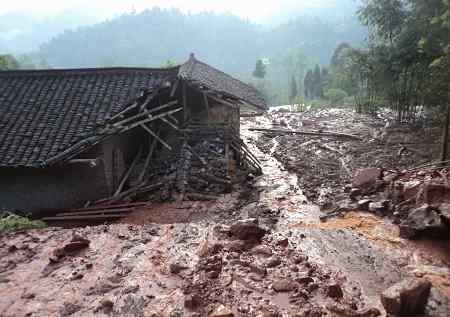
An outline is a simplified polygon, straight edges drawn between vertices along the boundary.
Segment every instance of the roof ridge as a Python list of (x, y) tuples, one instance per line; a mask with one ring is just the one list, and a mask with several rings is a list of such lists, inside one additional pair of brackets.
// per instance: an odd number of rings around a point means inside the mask
[(77, 74), (81, 74), (85, 73), (90, 74), (96, 73), (100, 74), (103, 73), (108, 74), (116, 72), (120, 73), (123, 72), (157, 72), (168, 73), (172, 71), (177, 71), (180, 66), (175, 66), (170, 68), (156, 68), (134, 67), (118, 67), (96, 68), (67, 68), (45, 69), (28, 69), (10, 70), (0, 71), (0, 76), (29, 75), (46, 75), (59, 74), (64, 75)]

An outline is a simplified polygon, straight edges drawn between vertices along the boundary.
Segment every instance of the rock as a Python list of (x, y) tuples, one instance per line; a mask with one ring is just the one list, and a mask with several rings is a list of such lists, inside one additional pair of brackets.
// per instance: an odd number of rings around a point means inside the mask
[(272, 289), (277, 292), (288, 292), (293, 291), (296, 287), (297, 286), (295, 282), (289, 279), (279, 279), (281, 280), (277, 280), (272, 283)]
[(210, 271), (206, 273), (207, 277), (210, 279), (216, 279), (220, 276), (220, 272), (219, 271), (213, 270), (214, 271)]
[(289, 241), (288, 238), (286, 238), (282, 237), (284, 238), (280, 238), (276, 241), (276, 245), (283, 247), (287, 247), (289, 245)]
[(438, 209), (441, 215), (443, 221), (449, 225), (450, 223), (450, 203), (443, 203), (439, 205)]
[(403, 238), (410, 239), (415, 238), (421, 235), (442, 236), (448, 234), (449, 228), (443, 223), (441, 218), (439, 214), (430, 206), (427, 204), (425, 204), (420, 207), (412, 211), (405, 220), (400, 223), (400, 236)]
[(362, 211), (369, 211), (369, 204), (373, 201), (369, 199), (363, 199), (358, 201), (358, 209)]
[(301, 284), (307, 285), (314, 282), (314, 279), (308, 276), (303, 276), (305, 277), (300, 277), (295, 280)]
[(342, 298), (344, 294), (343, 293), (341, 286), (337, 283), (333, 282), (327, 286), (327, 295), (332, 298), (337, 299), (338, 299)]
[(97, 307), (96, 311), (102, 311), (106, 314), (108, 314), (112, 311), (114, 304), (110, 299), (102, 299), (99, 306)]
[(75, 234), (72, 238), (70, 242), (66, 243), (63, 248), (66, 254), (70, 254), (75, 253), (83, 249), (88, 247), (91, 241), (79, 235)]
[(376, 181), (381, 179), (382, 171), (381, 169), (377, 168), (365, 168), (367, 169), (362, 169), (357, 171), (354, 176), (353, 179), (352, 183), (353, 187), (355, 187), (361, 189), (365, 191), (372, 189), (372, 188), (376, 183)]
[(185, 307), (190, 309), (194, 309), (200, 305), (201, 303), (201, 301), (198, 295), (196, 294), (188, 294), (187, 296), (186, 294), (184, 301), (184, 305)]
[(258, 255), (271, 256), (272, 254), (272, 249), (267, 245), (258, 245), (252, 249), (252, 254)]
[(234, 317), (234, 315), (232, 311), (227, 307), (223, 305), (220, 305), (216, 307), (210, 315), (209, 313), (209, 317)]
[(369, 204), (368, 208), (370, 212), (374, 213), (380, 216), (385, 215), (386, 211), (388, 210), (388, 206), (389, 202), (385, 200), (382, 201), (374, 202), (369, 203)]
[(265, 261), (265, 266), (268, 268), (272, 268), (276, 267), (281, 264), (281, 260), (280, 258), (276, 256), (272, 256), (271, 258), (267, 259), (266, 263)]
[(230, 241), (226, 246), (227, 249), (232, 252), (241, 252), (245, 250), (246, 248), (246, 246), (244, 242), (240, 240), (233, 240), (235, 241)]
[(267, 269), (263, 266), (259, 264), (255, 263), (251, 263), (250, 262), (249, 267), (251, 271), (251, 272), (256, 273), (260, 275), (265, 276), (267, 273)]
[(356, 200), (358, 196), (360, 196), (362, 193), (360, 189), (358, 188), (353, 188), (350, 190), (349, 197), (352, 200)]
[(176, 274), (177, 274), (182, 271), (188, 269), (188, 267), (176, 262), (173, 262), (169, 264), (169, 269), (171, 273)]
[(396, 316), (410, 316), (423, 313), (430, 293), (431, 283), (425, 279), (409, 278), (392, 286), (383, 292), (381, 296), (381, 301), (387, 313)]
[(248, 218), (250, 219), (240, 220), (235, 222), (230, 228), (232, 235), (236, 237), (241, 240), (259, 240), (266, 234), (266, 230), (258, 226), (258, 220), (254, 218)]

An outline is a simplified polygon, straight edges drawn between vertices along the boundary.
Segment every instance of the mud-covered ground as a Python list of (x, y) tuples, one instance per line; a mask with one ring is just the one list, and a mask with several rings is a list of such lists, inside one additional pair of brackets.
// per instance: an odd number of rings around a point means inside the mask
[[(206, 202), (184, 202), (180, 204), (156, 204), (135, 212), (120, 223), (70, 229), (52, 228), (0, 235), (0, 316), (281, 316), (376, 316), (384, 313), (380, 300), (380, 292), (409, 275), (423, 277), (433, 282), (432, 293), (426, 309), (426, 316), (448, 316), (450, 293), (450, 255), (447, 241), (410, 241), (399, 238), (397, 226), (375, 216), (359, 212), (348, 213), (342, 218), (320, 222), (321, 210), (307, 195), (310, 187), (337, 193), (342, 188), (341, 182), (325, 182), (326, 178), (317, 177), (317, 185), (307, 184), (307, 175), (316, 175), (309, 170), (317, 156), (309, 156), (306, 162), (296, 162), (302, 143), (317, 139), (288, 136), (274, 138), (249, 131), (250, 127), (269, 128), (278, 121), (286, 119), (285, 114), (242, 120), (242, 137), (261, 162), (264, 174), (216, 201)], [(267, 233), (259, 240), (247, 239), (233, 235), (231, 229), (237, 220), (257, 217), (258, 227)], [(370, 130), (356, 117), (346, 130), (342, 129), (342, 118), (326, 119), (316, 113), (310, 113), (328, 124), (325, 129), (353, 133)], [(343, 152), (345, 148), (359, 150), (361, 163), (366, 161), (357, 144), (339, 144), (332, 139), (327, 144)], [(366, 167), (377, 161), (375, 147), (367, 145), (372, 153)], [(418, 161), (404, 154), (405, 166)], [(349, 169), (356, 169), (355, 163), (344, 157)], [(380, 154), (379, 160), (392, 160)]]

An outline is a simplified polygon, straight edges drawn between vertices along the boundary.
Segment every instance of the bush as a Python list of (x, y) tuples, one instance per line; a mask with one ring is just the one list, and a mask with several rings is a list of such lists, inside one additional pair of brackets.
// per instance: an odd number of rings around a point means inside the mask
[(7, 212), (6, 211), (0, 219), (0, 232), (8, 232), (20, 230), (36, 229), (45, 228), (46, 224), (42, 221), (38, 220), (32, 220), (27, 217), (25, 217), (14, 214)]
[(342, 102), (348, 95), (344, 90), (340, 89), (335, 89), (334, 88), (327, 90), (324, 94), (325, 98), (331, 102), (332, 104), (336, 104)]

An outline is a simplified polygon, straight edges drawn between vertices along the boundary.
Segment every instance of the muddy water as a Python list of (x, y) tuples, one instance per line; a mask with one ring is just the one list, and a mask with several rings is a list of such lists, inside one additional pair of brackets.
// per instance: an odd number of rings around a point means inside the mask
[[(447, 246), (438, 243), (416, 242), (407, 241), (398, 237), (398, 227), (376, 216), (355, 211), (346, 215), (343, 219), (332, 219), (325, 223), (321, 223), (319, 217), (322, 213), (318, 207), (308, 202), (297, 182), (297, 175), (284, 169), (282, 164), (274, 158), (273, 154), (279, 145), (279, 139), (273, 138), (270, 155), (263, 152), (256, 146), (254, 133), (248, 130), (250, 127), (271, 128), (271, 118), (262, 117), (242, 124), (242, 136), (261, 163), (264, 175), (259, 178), (257, 185), (262, 191), (259, 202), (280, 211), (280, 218), (277, 227), (279, 233), (289, 237), (291, 245), (306, 253), (310, 258), (334, 271), (341, 272), (346, 281), (345, 285), (348, 293), (361, 288), (362, 294), (354, 293), (369, 305), (381, 307), (379, 296), (382, 291), (406, 276), (411, 275), (428, 277), (443, 294), (450, 295), (449, 273), (450, 257)], [(279, 299), (281, 305), (286, 299), (282, 295)]]

